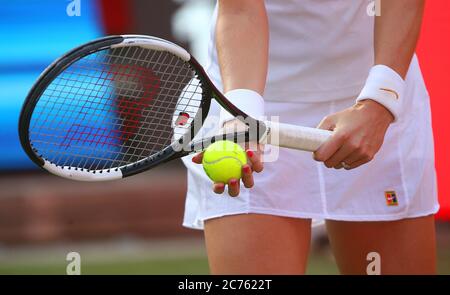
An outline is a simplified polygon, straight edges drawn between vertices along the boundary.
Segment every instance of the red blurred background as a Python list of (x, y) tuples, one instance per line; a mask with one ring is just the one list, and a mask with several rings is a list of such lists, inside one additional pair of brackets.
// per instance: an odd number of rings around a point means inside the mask
[(437, 216), (440, 219), (450, 220), (450, 178), (449, 174), (450, 160), (450, 133), (447, 124), (450, 124), (450, 103), (447, 88), (450, 84), (450, 1), (446, 0), (431, 0), (426, 2), (426, 8), (422, 32), (417, 51), (421, 66), (430, 95), (431, 99), (436, 156), (436, 167), (438, 175), (439, 201), (440, 199), (441, 208)]

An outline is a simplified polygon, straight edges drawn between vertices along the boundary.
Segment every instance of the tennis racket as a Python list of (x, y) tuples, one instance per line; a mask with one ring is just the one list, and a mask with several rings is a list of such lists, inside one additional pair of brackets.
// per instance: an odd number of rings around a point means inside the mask
[[(22, 147), (34, 163), (58, 176), (83, 181), (100, 181), (124, 178), (147, 170), (165, 162), (205, 149), (208, 145), (218, 140), (227, 139), (237, 142), (255, 142), (314, 152), (332, 133), (328, 131), (279, 123), (259, 121), (250, 117), (228, 101), (224, 95), (214, 86), (201, 66), (186, 50), (168, 41), (154, 37), (137, 35), (107, 36), (90, 42), (72, 50), (52, 63), (41, 75), (28, 94), (22, 109), (19, 124), (19, 131)], [(248, 128), (244, 131), (193, 140), (208, 114), (212, 98), (230, 113), (245, 123)]]

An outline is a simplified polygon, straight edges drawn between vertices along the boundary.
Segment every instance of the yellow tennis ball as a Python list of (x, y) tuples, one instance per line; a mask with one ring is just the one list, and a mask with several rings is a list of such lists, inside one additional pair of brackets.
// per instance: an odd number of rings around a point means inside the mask
[(242, 166), (247, 163), (247, 157), (245, 152), (241, 146), (231, 141), (219, 141), (210, 145), (204, 152), (202, 162), (204, 170), (210, 179), (217, 183), (227, 183), (231, 178), (239, 179), (241, 178)]

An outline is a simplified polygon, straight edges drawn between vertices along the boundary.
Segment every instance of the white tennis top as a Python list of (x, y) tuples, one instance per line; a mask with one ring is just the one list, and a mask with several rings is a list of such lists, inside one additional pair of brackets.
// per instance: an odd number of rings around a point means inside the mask
[[(323, 101), (330, 98), (330, 94), (336, 99), (346, 98), (357, 95), (361, 91), (370, 68), (373, 64), (373, 41), (374, 17), (367, 13), (370, 0), (265, 0), (268, 15), (270, 32), (269, 57), (269, 72), (264, 96), (266, 100), (273, 101), (307, 102), (312, 101)], [(220, 75), (215, 44), (214, 30), (217, 14), (217, 5), (212, 22), (213, 27), (210, 44), (210, 59), (208, 67), (208, 72), (214, 80), (220, 81)], [(292, 97), (292, 93), (299, 94)]]

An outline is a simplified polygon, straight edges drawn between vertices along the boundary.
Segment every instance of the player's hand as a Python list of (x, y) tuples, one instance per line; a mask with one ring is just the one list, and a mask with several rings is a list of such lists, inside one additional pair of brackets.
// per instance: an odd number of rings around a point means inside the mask
[[(263, 147), (258, 144), (252, 144), (245, 147), (248, 160), (247, 164), (242, 166), (242, 182), (246, 188), (250, 188), (254, 186), (253, 171), (258, 173), (263, 170), (263, 166), (262, 155)], [(239, 196), (240, 190), (240, 183), (239, 179), (230, 179), (227, 184), (223, 183), (214, 183), (213, 187), (213, 191), (218, 194), (222, 194), (225, 190), (226, 185), (228, 185), (228, 194), (233, 197)], [(231, 133), (233, 132), (244, 131), (246, 127), (242, 122), (236, 119), (236, 120), (229, 121), (224, 124), (222, 132), (226, 132)], [(201, 153), (194, 156), (192, 160), (195, 163), (200, 164), (202, 163), (203, 153)]]
[[(242, 166), (242, 182), (245, 187), (250, 188), (254, 186), (253, 172), (260, 173), (263, 169), (263, 165), (260, 151), (254, 151), (247, 148), (246, 152), (248, 160), (248, 163)], [(239, 179), (232, 179), (226, 184), (222, 183), (213, 183), (213, 191), (218, 194), (222, 194), (224, 192), (226, 185), (228, 185), (228, 194), (233, 197), (239, 196), (240, 190), (240, 183)], [(203, 153), (199, 153), (192, 158), (193, 163), (202, 164)]]
[(394, 119), (391, 113), (382, 105), (372, 100), (365, 100), (355, 104), (355, 105), (340, 112), (331, 115), (324, 118), (318, 126), (318, 128), (334, 131), (332, 137), (319, 148), (314, 154), (314, 159), (325, 163), (325, 167), (339, 169), (344, 168), (349, 170), (360, 166), (372, 160), (382, 145), (387, 129)]

